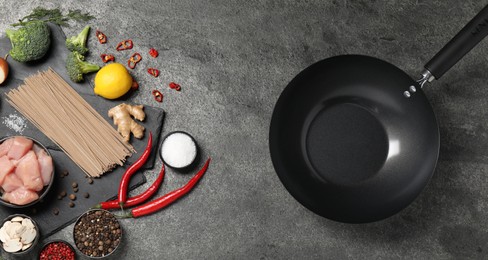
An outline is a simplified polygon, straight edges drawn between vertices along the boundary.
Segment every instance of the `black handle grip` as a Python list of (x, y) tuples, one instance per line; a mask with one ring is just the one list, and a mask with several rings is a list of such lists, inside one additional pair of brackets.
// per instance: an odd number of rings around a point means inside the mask
[(429, 61), (424, 67), (431, 72), (431, 73), (437, 80), (441, 77), (467, 53), (485, 37), (488, 35), (488, 4), (453, 38)]

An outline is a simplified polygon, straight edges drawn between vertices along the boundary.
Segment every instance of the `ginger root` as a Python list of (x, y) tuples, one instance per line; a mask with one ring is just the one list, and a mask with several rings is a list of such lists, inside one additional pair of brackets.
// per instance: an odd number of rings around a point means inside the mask
[(131, 131), (135, 138), (141, 139), (144, 135), (145, 128), (137, 123), (132, 117), (137, 120), (142, 121), (144, 120), (145, 116), (143, 109), (143, 105), (130, 105), (123, 103), (112, 108), (108, 112), (108, 116), (114, 119), (113, 120), (114, 124), (118, 126), (117, 130), (122, 136), (126, 142), (129, 142)]

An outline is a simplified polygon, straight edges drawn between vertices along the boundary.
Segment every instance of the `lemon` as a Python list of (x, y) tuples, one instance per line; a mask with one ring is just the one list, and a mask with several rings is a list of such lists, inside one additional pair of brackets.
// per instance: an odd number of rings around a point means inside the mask
[(98, 71), (95, 77), (94, 84), (95, 82), (94, 93), (107, 99), (115, 99), (120, 97), (127, 93), (131, 88), (133, 80), (128, 71), (122, 64), (118, 63), (112, 63), (105, 66)]

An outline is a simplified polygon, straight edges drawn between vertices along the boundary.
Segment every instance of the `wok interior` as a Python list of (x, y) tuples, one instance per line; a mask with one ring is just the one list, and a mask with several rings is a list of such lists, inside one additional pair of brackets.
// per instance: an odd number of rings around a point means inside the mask
[(346, 55), (331, 58), (318, 62), (303, 71), (292, 80), (278, 100), (271, 123), (270, 134), (270, 147), (273, 163), (280, 179), (293, 196), (305, 206), (321, 216), (344, 222), (370, 222), (391, 216), (410, 204), (426, 185), (434, 170), (439, 150), (439, 132), (434, 113), (426, 97), (420, 89), (409, 98), (403, 97), (403, 92), (416, 82), (408, 75), (393, 65), (375, 58), (355, 55)]

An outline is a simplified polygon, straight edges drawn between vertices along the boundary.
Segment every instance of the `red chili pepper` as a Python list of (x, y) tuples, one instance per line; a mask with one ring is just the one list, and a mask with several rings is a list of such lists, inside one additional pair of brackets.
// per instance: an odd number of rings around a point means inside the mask
[(98, 40), (101, 43), (99, 44), (103, 44), (107, 42), (107, 38), (105, 34), (98, 30), (96, 30), (96, 36)]
[[(142, 193), (136, 196), (127, 199), (127, 200), (124, 205), (126, 207), (130, 207), (138, 205), (144, 202), (154, 195), (157, 192), (163, 181), (165, 173), (165, 168), (164, 163), (158, 177), (148, 189)], [(102, 202), (94, 207), (94, 208), (109, 209), (116, 209), (120, 207), (118, 200), (110, 200), (112, 201)]]
[(160, 73), (161, 72), (157, 69), (153, 68), (149, 68), (148, 71), (148, 73), (155, 77), (158, 77)]
[(152, 94), (154, 97), (154, 98), (156, 101), (161, 103), (163, 100), (163, 95), (160, 91), (156, 90), (154, 90), (153, 89)]
[(110, 61), (115, 61), (115, 57), (113, 55), (109, 54), (101, 54), (101, 56), (100, 56), (103, 62), (106, 63)]
[(137, 160), (127, 169), (122, 177), (121, 181), (119, 185), (118, 196), (118, 202), (120, 207), (123, 208), (124, 205), (127, 199), (127, 191), (129, 184), (130, 179), (133, 174), (145, 164), (150, 155), (152, 147), (152, 132), (149, 132), (149, 136), (148, 141), (146, 148), (140, 158)]
[(164, 208), (185, 195), (190, 192), (202, 177), (205, 173), (209, 165), (211, 159), (209, 158), (205, 164), (195, 176), (191, 178), (189, 182), (182, 187), (156, 199), (142, 205), (136, 207), (132, 209), (125, 215), (121, 216), (123, 218), (136, 218), (151, 214), (156, 212)]
[(133, 44), (132, 40), (128, 39), (130, 40), (124, 40), (118, 43), (116, 47), (116, 50), (119, 51), (131, 49), (133, 48)]
[(138, 63), (142, 60), (142, 56), (138, 53), (137, 52), (135, 53), (129, 58), (128, 63), (129, 68), (134, 69), (136, 67), (137, 63)]
[(137, 90), (139, 87), (139, 85), (137, 81), (133, 79), (132, 85), (131, 88), (133, 90)]
[(181, 90), (181, 86), (178, 84), (174, 82), (170, 82), (169, 85), (169, 87), (172, 89), (176, 89), (174, 90), (179, 91)]
[(149, 55), (155, 58), (159, 55), (158, 51), (156, 49), (152, 48), (149, 50)]

